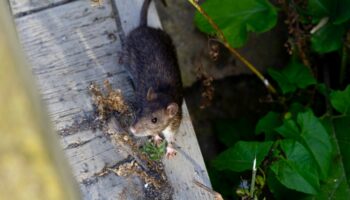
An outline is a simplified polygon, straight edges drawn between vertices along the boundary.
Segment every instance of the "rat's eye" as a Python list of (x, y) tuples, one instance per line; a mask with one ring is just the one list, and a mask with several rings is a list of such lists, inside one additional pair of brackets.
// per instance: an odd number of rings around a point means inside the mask
[(151, 123), (156, 123), (157, 122), (157, 118), (155, 117), (154, 118), (153, 117), (151, 121), (153, 122)]

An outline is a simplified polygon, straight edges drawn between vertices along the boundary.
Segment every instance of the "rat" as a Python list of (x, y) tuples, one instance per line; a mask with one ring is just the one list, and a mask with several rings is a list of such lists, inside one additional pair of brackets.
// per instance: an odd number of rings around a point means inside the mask
[(166, 153), (166, 157), (170, 158), (176, 155), (176, 151), (174, 148), (175, 134), (179, 128), (182, 117), (182, 112), (181, 107), (183, 100), (182, 82), (175, 49), (172, 40), (169, 35), (162, 30), (147, 26), (147, 18), (148, 10), (151, 0), (145, 0), (140, 15), (140, 22), (139, 26), (131, 31), (126, 38), (124, 52), (123, 61), (129, 73), (133, 87), (135, 91), (137, 111), (135, 121), (129, 128), (130, 132), (137, 136), (152, 136), (156, 143), (160, 143), (162, 139), (160, 136), (161, 132), (167, 142)]

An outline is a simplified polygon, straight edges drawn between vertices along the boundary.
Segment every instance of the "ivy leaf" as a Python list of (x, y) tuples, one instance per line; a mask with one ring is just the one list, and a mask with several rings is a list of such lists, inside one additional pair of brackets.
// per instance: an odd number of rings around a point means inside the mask
[(291, 119), (288, 119), (283, 122), (283, 125), (277, 128), (276, 127), (276, 131), (286, 138), (293, 139), (300, 139), (300, 131), (296, 123)]
[(307, 109), (301, 104), (299, 103), (293, 103), (289, 106), (288, 111), (292, 114), (292, 118), (295, 119), (296, 119), (296, 118), (298, 114), (298, 113), (303, 112)]
[(332, 0), (308, 0), (308, 7), (307, 7), (309, 14), (313, 16), (314, 17), (323, 18), (321, 17), (329, 16), (330, 14), (330, 9), (332, 6)]
[(224, 170), (226, 169), (238, 172), (241, 172), (250, 169), (252, 169), (253, 165), (253, 161), (256, 156), (257, 161), (255, 162), (258, 167), (264, 159), (268, 153), (273, 143), (274, 142), (253, 142), (239, 141), (232, 147), (228, 149), (220, 154), (214, 159), (212, 164), (216, 169), (220, 170)]
[(350, 85), (348, 85), (346, 89), (343, 91), (332, 91), (330, 95), (330, 100), (333, 107), (339, 112), (345, 114), (350, 114)]
[(268, 72), (271, 76), (278, 84), (282, 90), (283, 94), (296, 91), (297, 87), (303, 89), (311, 85), (316, 84), (316, 81), (309, 69), (307, 67), (300, 63), (295, 61), (291, 61), (287, 66), (287, 67), (280, 71), (274, 70), (270, 68), (269, 67)]
[(350, 189), (349, 185), (350, 181), (350, 150), (348, 146), (350, 142), (350, 137), (348, 133), (350, 127), (349, 120), (350, 122), (350, 117), (341, 117), (332, 119), (328, 117), (322, 120), (322, 122), (328, 132), (332, 134), (331, 140), (333, 147), (332, 160), (329, 175), (327, 179), (323, 181), (321, 188), (321, 192), (313, 199), (334, 199), (347, 200), (350, 196)]
[(337, 140), (339, 147), (344, 167), (345, 172), (347, 179), (348, 184), (350, 184), (350, 147), (349, 149), (350, 139), (349, 131), (350, 129), (350, 116), (347, 116), (339, 118), (335, 118), (333, 122), (334, 124), (334, 129)]
[[(277, 11), (275, 7), (266, 0), (246, 0), (242, 1), (234, 0), (206, 0), (201, 6), (220, 28), (231, 46), (235, 47), (242, 47), (247, 40), (249, 32), (255, 32), (259, 33), (267, 31), (274, 27), (277, 22)], [(203, 16), (198, 11), (195, 16), (195, 22), (198, 28), (203, 32), (214, 35), (215, 31)]]
[(316, 162), (322, 179), (326, 178), (329, 169), (332, 151), (332, 147), (329, 136), (325, 128), (322, 124), (317, 117), (316, 118), (310, 109), (305, 112), (299, 113), (297, 117), (297, 123), (290, 119), (289, 120), (285, 120), (282, 126), (275, 130), (285, 137), (295, 139), (306, 147)]
[(350, 11), (349, 13), (350, 1), (348, 0), (309, 0), (307, 9), (310, 15), (316, 18), (320, 18), (328, 16), (333, 24), (341, 24), (345, 22), (350, 19)]
[(329, 18), (329, 22), (319, 30), (316, 33), (312, 34), (311, 41), (311, 46), (314, 51), (320, 53), (326, 53), (338, 50), (342, 46), (343, 42), (342, 38), (344, 35), (346, 30), (345, 28), (345, 24), (350, 18), (350, 11), (349, 13), (350, 1), (348, 0), (309, 0), (307, 9), (309, 13), (314, 19), (319, 20), (322, 18), (327, 17)]
[(332, 150), (332, 146), (330, 142), (330, 138), (326, 130), (322, 124), (317, 117), (315, 117), (311, 110), (298, 114), (297, 121), (301, 128), (301, 136), (302, 140), (310, 151), (317, 163), (319, 167), (321, 174), (322, 179), (326, 177), (329, 169), (331, 157)]
[(335, 0), (337, 1), (332, 1), (333, 3), (331, 15), (331, 20), (332, 20), (334, 24), (341, 24), (345, 22), (350, 19), (350, 11), (349, 13), (350, 1), (348, 0)]
[(326, 53), (331, 52), (337, 50), (341, 47), (343, 43), (343, 39), (342, 38), (345, 32), (345, 27), (341, 25), (334, 25), (330, 23), (328, 23), (315, 33), (313, 35), (312, 33), (311, 42), (311, 47), (315, 52), (322, 53)]
[(294, 140), (285, 140), (281, 142), (281, 147), (285, 154), (288, 159), (282, 159), (278, 161), (271, 165), (271, 169), (275, 174), (277, 178), (282, 184), (288, 188), (298, 191), (310, 194), (317, 194), (320, 186), (319, 183), (318, 174), (316, 168), (314, 167), (315, 163), (312, 157), (308, 151), (303, 145), (298, 142)]
[(279, 127), (282, 123), (281, 117), (279, 113), (273, 112), (272, 111), (268, 113), (259, 120), (256, 126), (255, 132), (256, 134), (265, 133), (266, 138), (269, 139), (273, 139), (274, 137), (275, 128)]
[(306, 194), (299, 192), (295, 190), (289, 189), (282, 184), (277, 178), (273, 171), (272, 171), (270, 167), (267, 171), (267, 183), (270, 191), (272, 192), (275, 199), (291, 200), (300, 199), (305, 199), (305, 197), (310, 196)]

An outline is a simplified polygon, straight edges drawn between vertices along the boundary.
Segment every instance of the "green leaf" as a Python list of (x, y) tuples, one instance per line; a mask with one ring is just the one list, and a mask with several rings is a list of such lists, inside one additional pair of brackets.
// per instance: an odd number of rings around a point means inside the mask
[(332, 23), (336, 24), (340, 24), (345, 22), (350, 19), (350, 11), (349, 13), (350, 1), (348, 0), (309, 0), (308, 3), (308, 7), (307, 9), (310, 15), (316, 18), (321, 18), (326, 16), (330, 17)]
[(341, 156), (343, 163), (346, 175), (347, 175), (347, 181), (349, 185), (350, 183), (350, 150), (349, 146), (350, 142), (350, 136), (349, 132), (350, 128), (350, 116), (344, 116), (346, 117), (336, 118), (333, 121), (334, 125), (334, 129), (337, 140), (340, 150)]
[(268, 74), (277, 82), (279, 86), (282, 90), (282, 93), (285, 94), (289, 92), (294, 92), (297, 88), (295, 84), (291, 83), (286, 76), (288, 74), (283, 73), (283, 71), (280, 72), (276, 70), (269, 68), (268, 69)]
[[(326, 199), (345, 200), (349, 200), (350, 195), (350, 191), (349, 186), (345, 180), (343, 179), (332, 179), (330, 177), (321, 189), (321, 191), (316, 197), (315, 195), (314, 199)], [(334, 164), (334, 169), (336, 169), (340, 167)]]
[(251, 142), (239, 141), (232, 147), (218, 155), (213, 161), (213, 165), (216, 169), (220, 170), (224, 170), (226, 169), (238, 172), (241, 172), (247, 170), (252, 169), (253, 165), (253, 161), (256, 157), (257, 161), (256, 164), (258, 167), (264, 159), (268, 153), (273, 143), (274, 142)]
[(292, 114), (292, 118), (295, 119), (296, 119), (296, 118), (298, 114), (298, 113), (303, 112), (305, 112), (306, 109), (305, 108), (302, 104), (298, 103), (293, 103), (289, 106), (288, 111)]
[(282, 90), (283, 94), (296, 91), (297, 87), (303, 89), (311, 85), (317, 84), (316, 83), (316, 81), (311, 72), (307, 67), (300, 63), (295, 61), (293, 61), (289, 63), (287, 67), (280, 71), (274, 70), (270, 68), (269, 67), (268, 72), (271, 76), (278, 84), (279, 86)]
[(350, 85), (348, 85), (346, 89), (342, 91), (332, 91), (330, 95), (330, 100), (333, 107), (339, 112), (345, 114), (350, 114)]
[(295, 139), (305, 146), (309, 151), (316, 162), (321, 175), (322, 179), (326, 178), (329, 169), (332, 151), (332, 147), (329, 136), (325, 128), (322, 124), (317, 117), (315, 117), (311, 110), (298, 114), (297, 119), (297, 124), (292, 120), (285, 120), (282, 126), (275, 130), (285, 137)]
[(288, 120), (284, 120), (283, 125), (277, 128), (276, 127), (276, 131), (286, 138), (291, 139), (296, 139), (296, 140), (300, 139), (300, 131), (296, 123), (291, 119), (286, 119)]
[(342, 46), (343, 42), (343, 38), (342, 38), (345, 32), (345, 27), (341, 25), (334, 25), (330, 23), (328, 23), (315, 33), (313, 35), (312, 33), (311, 42), (311, 47), (315, 52), (322, 53), (326, 53), (331, 52), (337, 50)]
[(275, 174), (277, 178), (282, 184), (288, 188), (298, 191), (310, 194), (317, 194), (320, 186), (318, 176), (317, 170), (313, 159), (309, 152), (303, 145), (298, 142), (294, 140), (285, 140), (281, 142), (281, 147), (285, 153), (287, 159), (283, 159), (278, 161), (271, 165), (271, 169)]
[(340, 24), (345, 22), (350, 19), (350, 14), (349, 10), (350, 6), (350, 1), (348, 0), (337, 0), (332, 2), (334, 3), (334, 4), (332, 8), (332, 13), (331, 18), (334, 24)]
[(268, 113), (259, 120), (256, 126), (255, 132), (256, 134), (265, 133), (266, 138), (269, 139), (273, 139), (274, 137), (275, 128), (279, 127), (282, 123), (281, 117), (279, 113), (273, 112), (272, 111)]
[[(277, 22), (277, 11), (275, 7), (266, 0), (246, 0), (242, 1), (234, 0), (206, 0), (202, 5), (202, 7), (207, 13), (210, 16), (223, 32), (231, 46), (235, 47), (240, 47), (244, 45), (248, 37), (248, 32), (255, 32), (259, 33), (267, 31), (274, 27)], [(195, 16), (195, 21), (198, 28), (203, 32), (214, 35), (215, 31), (203, 16), (198, 11)]]
[(270, 191), (272, 192), (275, 199), (291, 200), (300, 199), (305, 199), (306, 194), (304, 193), (299, 192), (295, 190), (292, 190), (287, 188), (282, 184), (280, 182), (277, 178), (273, 171), (270, 169), (268, 169), (267, 172), (267, 183)]
[(312, 184), (307, 181), (305, 177), (303, 177), (302, 173), (301, 175), (299, 169), (295, 169), (297, 168), (287, 160), (283, 159), (274, 163), (271, 167), (272, 170), (275, 174), (277, 178), (282, 184), (288, 188), (298, 191), (310, 194), (317, 194), (317, 190), (316, 189)]
[(334, 199), (347, 200), (350, 196), (349, 179), (347, 179), (350, 171), (350, 152), (348, 146), (350, 139), (347, 132), (350, 128), (349, 122), (350, 118), (348, 117), (341, 118), (337, 118), (333, 120), (328, 117), (321, 121), (329, 133), (331, 133), (331, 140), (333, 148), (332, 158), (330, 170), (329, 175), (326, 180), (322, 183), (321, 192), (313, 199)]
[(158, 145), (154, 144), (155, 143), (149, 142), (147, 141), (141, 149), (141, 151), (147, 155), (152, 160), (158, 161), (162, 158), (165, 153), (166, 149), (166, 141), (164, 141)]
[(335, 1), (333, 0), (308, 0), (308, 8), (307, 8), (310, 15), (311, 15), (314, 17), (323, 18), (321, 17), (329, 16), (330, 12), (330, 8), (332, 7), (332, 1)]
[(326, 130), (322, 124), (317, 117), (315, 117), (311, 110), (299, 114), (297, 119), (298, 123), (301, 128), (301, 135), (302, 141), (310, 151), (317, 163), (321, 173), (321, 177), (323, 178), (327, 177), (327, 174), (329, 169), (331, 157), (332, 150), (332, 146), (330, 142), (330, 138)]

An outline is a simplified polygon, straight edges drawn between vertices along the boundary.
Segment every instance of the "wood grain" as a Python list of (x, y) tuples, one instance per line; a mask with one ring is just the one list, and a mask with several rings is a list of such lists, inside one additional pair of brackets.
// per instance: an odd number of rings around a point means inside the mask
[(58, 5), (67, 2), (69, 2), (69, 0), (9, 0), (9, 1), (11, 5), (12, 13), (15, 15), (22, 15), (26, 14), (47, 8), (49, 8), (55, 5)]
[[(135, 198), (134, 190), (124, 189), (131, 186), (138, 190), (142, 190), (142, 186), (136, 178), (130, 180), (110, 174), (103, 177), (95, 176), (107, 166), (112, 166), (126, 158), (127, 154), (121, 151), (118, 152), (116, 148), (99, 130), (93, 131), (87, 120), (92, 112), (92, 103), (88, 88), (90, 82), (94, 81), (101, 84), (105, 79), (109, 79), (114, 86), (120, 88), (127, 94), (129, 88), (124, 84), (126, 75), (122, 68), (116, 64), (118, 59), (117, 54), (121, 47), (113, 11), (107, 1), (105, 6), (100, 8), (92, 8), (89, 1), (78, 1), (45, 10), (15, 19), (20, 38), (28, 59), (32, 66), (32, 71), (36, 78), (44, 101), (48, 107), (52, 121), (58, 131), (66, 133), (59, 137), (77, 181), (80, 183), (84, 199), (115, 199), (116, 195), (123, 194), (131, 198)], [(78, 124), (76, 128), (74, 124)]]
[[(64, 149), (76, 179), (80, 184), (84, 199), (143, 199), (142, 189), (143, 185), (137, 177), (124, 178), (111, 173), (101, 176), (97, 175), (106, 168), (113, 166), (127, 158), (127, 153), (107, 139), (101, 131), (95, 127), (92, 115), (93, 109), (88, 87), (91, 82), (95, 82), (101, 85), (104, 80), (108, 79), (114, 88), (120, 88), (126, 98), (132, 96), (132, 91), (127, 78), (127, 74), (122, 65), (118, 65), (118, 54), (121, 50), (122, 39), (132, 28), (137, 27), (142, 0), (115, 0), (116, 10), (112, 10), (113, 6), (109, 1), (105, 0), (102, 7), (92, 7), (90, 1), (74, 1), (23, 16), (18, 16), (15, 20), (20, 39), (37, 81), (43, 99), (48, 108), (52, 120), (59, 134), (61, 144)], [(186, 105), (183, 104), (184, 118), (176, 138), (179, 149), (179, 155), (174, 160), (164, 160), (165, 168), (169, 180), (174, 188), (174, 199), (214, 199), (211, 195), (192, 183), (194, 178), (210, 186), (210, 182), (191, 122)], [(28, 6), (24, 0), (11, 0), (13, 13), (23, 12), (23, 10), (30, 10), (34, 5)], [(151, 5), (149, 24), (155, 27), (161, 27), (154, 5)]]

